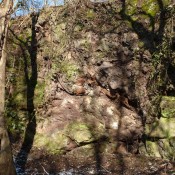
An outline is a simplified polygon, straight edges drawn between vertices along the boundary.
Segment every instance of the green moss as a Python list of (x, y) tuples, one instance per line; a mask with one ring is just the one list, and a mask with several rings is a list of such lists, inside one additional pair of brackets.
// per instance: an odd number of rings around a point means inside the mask
[(49, 136), (42, 134), (37, 134), (35, 137), (34, 146), (40, 148), (46, 149), (49, 152), (53, 154), (60, 154), (65, 152), (65, 149), (68, 143), (68, 139), (64, 134), (60, 133), (57, 133), (51, 136)]
[(100, 52), (96, 52), (95, 51), (94, 56), (96, 59), (97, 60), (101, 60), (106, 57), (107, 54), (108, 56), (108, 53), (103, 51), (98, 51)]
[[(23, 94), (22, 93), (18, 93), (15, 97), (14, 100), (16, 104), (20, 105), (22, 101), (23, 102), (24, 102), (24, 98), (25, 99)], [(23, 105), (22, 104), (22, 106), (23, 106)]]
[(12, 103), (15, 104), (16, 107), (18, 108), (22, 108), (26, 109), (27, 108), (27, 104), (26, 95), (24, 92), (20, 92), (18, 93), (14, 96), (13, 101)]
[(61, 23), (57, 25), (56, 25), (53, 30), (54, 34), (56, 38), (56, 39), (60, 39), (61, 42), (63, 38), (64, 40), (64, 35), (66, 27), (66, 23)]
[(163, 0), (164, 7), (165, 6), (166, 6), (170, 4), (171, 2), (171, 0)]
[(13, 136), (17, 134), (18, 136), (23, 134), (25, 129), (26, 121), (27, 117), (25, 116), (27, 116), (27, 112), (25, 111), (21, 111), (17, 110), (12, 107), (9, 106), (5, 111), (5, 115), (7, 123), (8, 130), (12, 135)]
[(171, 160), (174, 160), (175, 156), (175, 151), (174, 153), (175, 145), (174, 145), (170, 143), (174, 143), (174, 139), (159, 139), (161, 140), (151, 141), (146, 141), (146, 146), (147, 147), (143, 146), (140, 148), (140, 152), (146, 155), (156, 157), (167, 158)]
[[(127, 3), (126, 7), (126, 11), (125, 11), (127, 15), (128, 15), (133, 18), (131, 19), (133, 20), (137, 20), (140, 15), (139, 15), (137, 14), (138, 10), (138, 4), (143, 11), (144, 11), (146, 15), (141, 15), (143, 17), (141, 17), (142, 19), (149, 18), (151, 18), (148, 16), (155, 17), (156, 14), (160, 11), (160, 7), (158, 2), (156, 1), (158, 0), (145, 0), (140, 4), (139, 4), (139, 0), (128, 0)], [(168, 5), (170, 2), (170, 0), (166, 0), (162, 2), (164, 7)]]
[(158, 144), (155, 142), (147, 141), (146, 144), (147, 152), (149, 156), (160, 157), (161, 157)]
[(95, 18), (95, 12), (91, 9), (89, 9), (86, 14), (87, 18), (91, 19)]
[(160, 104), (161, 109), (161, 113), (162, 117), (171, 118), (173, 117), (174, 119), (175, 115), (175, 107), (174, 109), (175, 105), (175, 97), (173, 97), (163, 96)]
[(67, 136), (68, 134), (70, 138), (71, 136), (71, 139), (75, 140), (78, 144), (83, 143), (87, 143), (93, 141), (95, 138), (92, 137), (92, 134), (89, 128), (85, 123), (78, 122), (75, 122), (71, 123), (69, 126), (68, 124), (67, 131)]
[(83, 30), (85, 26), (82, 21), (77, 21), (77, 23), (74, 29), (75, 32), (79, 32)]
[(144, 46), (144, 42), (143, 41), (139, 41), (138, 44), (139, 48), (143, 48)]
[[(32, 40), (32, 32), (31, 32), (31, 29), (29, 28), (26, 29), (25, 31), (22, 32), (20, 35), (18, 35), (18, 38), (19, 40), (13, 39), (16, 40), (17, 42), (20, 42), (20, 44), (22, 44), (20, 41), (22, 41), (23, 43), (30, 42)], [(20, 41), (19, 40), (20, 40)]]
[(127, 7), (125, 12), (126, 12), (127, 15), (131, 16), (137, 12), (137, 1), (139, 0), (130, 0), (132, 1), (127, 1), (127, 3), (126, 7)]
[(67, 79), (72, 80), (73, 80), (75, 76), (79, 74), (79, 68), (75, 63), (71, 63), (70, 61), (67, 61), (65, 60), (61, 62), (58, 66), (61, 72), (66, 75)]
[(157, 1), (158, 0), (148, 0), (144, 1), (142, 8), (146, 13), (147, 14), (151, 15), (153, 18), (156, 14), (157, 13), (158, 13), (160, 9), (158, 4)]
[(26, 108), (27, 104), (26, 99), (27, 89), (26, 85), (23, 75), (24, 74), (20, 75), (17, 77), (16, 78), (14, 84), (15, 82), (14, 87), (14, 94), (12, 98), (13, 103), (15, 103), (16, 107), (19, 108)]
[(150, 137), (161, 138), (171, 138), (175, 137), (175, 118), (165, 118), (161, 117), (161, 118), (152, 124), (146, 125), (146, 129), (145, 133)]
[(35, 88), (34, 102), (35, 106), (36, 107), (43, 104), (44, 100), (45, 88), (45, 82), (38, 82)]

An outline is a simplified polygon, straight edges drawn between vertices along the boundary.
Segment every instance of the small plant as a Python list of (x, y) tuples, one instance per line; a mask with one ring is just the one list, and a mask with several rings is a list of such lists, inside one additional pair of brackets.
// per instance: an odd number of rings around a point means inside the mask
[(42, 105), (44, 102), (45, 88), (45, 82), (38, 82), (37, 86), (36, 84), (35, 92), (34, 101), (35, 107)]
[(6, 109), (5, 113), (8, 129), (8, 130), (12, 135), (15, 134), (20, 134), (24, 133), (25, 130), (26, 120), (27, 119), (25, 115), (23, 116), (21, 115), (20, 117), (19, 115), (15, 110), (14, 112), (13, 108), (9, 107), (7, 108)]
[(60, 72), (65, 74), (67, 79), (71, 80), (78, 74), (79, 70), (78, 66), (72, 63), (65, 60), (61, 62), (59, 66)]

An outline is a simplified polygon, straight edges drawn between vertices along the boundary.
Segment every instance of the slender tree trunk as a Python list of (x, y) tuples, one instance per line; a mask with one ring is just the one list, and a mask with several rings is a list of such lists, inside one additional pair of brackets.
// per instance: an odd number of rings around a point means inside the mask
[(10, 18), (9, 16), (11, 16), (9, 14), (12, 7), (12, 0), (3, 0), (0, 4), (0, 175), (15, 175), (16, 173), (14, 166), (10, 144), (9, 138), (4, 117), (5, 95), (5, 71), (7, 54), (6, 51), (6, 39), (8, 27), (8, 23)]
[(60, 1), (58, 0), (53, 0), (54, 4), (54, 6), (57, 6), (57, 1)]
[(48, 5), (48, 0), (44, 0), (44, 7), (47, 7)]

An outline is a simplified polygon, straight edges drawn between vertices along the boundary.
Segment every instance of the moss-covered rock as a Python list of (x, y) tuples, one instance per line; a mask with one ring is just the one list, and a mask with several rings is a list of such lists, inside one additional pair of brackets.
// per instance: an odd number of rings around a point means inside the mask
[(62, 133), (58, 132), (59, 133), (54, 133), (53, 135), (49, 136), (45, 134), (37, 134), (35, 137), (34, 146), (39, 148), (46, 149), (47, 151), (51, 153), (58, 154), (64, 153), (66, 148), (68, 144), (69, 139)]
[(146, 125), (146, 132), (145, 130), (146, 134), (150, 137), (161, 138), (170, 138), (175, 137), (175, 118), (162, 118), (164, 117), (161, 118), (152, 124), (148, 125)]
[[(159, 16), (160, 4), (155, 0), (147, 0), (142, 1), (136, 0), (127, 0), (126, 4), (107, 2), (109, 3), (96, 3), (92, 6), (87, 5), (81, 1), (78, 8), (62, 8), (62, 10), (49, 10), (49, 8), (39, 14), (38, 20), (36, 26), (37, 53), (38, 83), (35, 88), (35, 92), (33, 100), (36, 112), (37, 124), (34, 146), (43, 148), (53, 153), (62, 153), (71, 149), (70, 143), (80, 147), (75, 150), (81, 150), (79, 153), (85, 156), (88, 149), (93, 151), (95, 147), (92, 143), (97, 142), (107, 138), (113, 142), (111, 148), (115, 149), (116, 138), (123, 142), (129, 143), (133, 143), (140, 138), (143, 133), (143, 125), (146, 124), (141, 122), (141, 117), (137, 115), (134, 108), (138, 108), (137, 111), (143, 111), (145, 116), (150, 112), (150, 114), (157, 114), (157, 106), (149, 101), (154, 91), (149, 93), (147, 90), (148, 81), (153, 71), (150, 67), (151, 53), (152, 49), (157, 51), (156, 46), (150, 50), (145, 48), (146, 45), (153, 47), (158, 42), (150, 40), (150, 35), (159, 38), (157, 29), (162, 23), (154, 23), (156, 15)], [(31, 48), (31, 18), (29, 17), (30, 22), (23, 26), (24, 22), (19, 22), (21, 29), (25, 29), (28, 25), (28, 30), (13, 29), (15, 33), (23, 43), (22, 46), (26, 45), (23, 55), (19, 46), (20, 42), (13, 39), (18, 43), (11, 46), (16, 51), (15, 64), (10, 63), (11, 67), (15, 65), (14, 74), (16, 74), (16, 67), (19, 67), (19, 77), (15, 79), (16, 83), (13, 101), (19, 109), (27, 110), (26, 84), (24, 72), (25, 67), (28, 71), (28, 75), (30, 80), (32, 70), (30, 56), (28, 48)], [(163, 97), (161, 102), (162, 118), (151, 125), (146, 125), (146, 133), (149, 137), (164, 138), (170, 138), (175, 137), (174, 130), (175, 126), (173, 103), (175, 100)], [(77, 82), (86, 92), (84, 98), (71, 93)], [(156, 156), (160, 156), (158, 142), (148, 142), (147, 147), (151, 144), (150, 148)], [(103, 150), (109, 151), (108, 143), (105, 143)], [(83, 83), (75, 80), (82, 75)], [(24, 66), (24, 52), (26, 55), (26, 60), (27, 65)], [(154, 104), (158, 104), (159, 100), (154, 100)], [(157, 89), (157, 83), (151, 83), (156, 85), (155, 92)], [(146, 50), (150, 53), (145, 55)], [(17, 60), (20, 56), (22, 61)], [(75, 14), (73, 9), (77, 9)], [(110, 66), (105, 68), (105, 64)], [(87, 144), (87, 146), (81, 146)]]
[(75, 142), (79, 144), (82, 143), (86, 143), (91, 142), (95, 140), (95, 138), (93, 138), (93, 136), (88, 126), (84, 123), (75, 122), (73, 123), (69, 125), (68, 125), (67, 129), (67, 133), (71, 139), (75, 140)]
[(161, 113), (162, 117), (169, 118), (175, 118), (175, 97), (165, 96), (163, 96), (160, 104), (161, 109)]
[(175, 147), (174, 143), (175, 139), (173, 138), (171, 139), (161, 139), (153, 141), (146, 141), (146, 145), (142, 145), (141, 149), (140, 147), (140, 152), (144, 154), (149, 156), (156, 157), (167, 158), (173, 160), (175, 159), (175, 153), (174, 151)]
[(145, 145), (142, 145), (139, 149), (140, 153), (144, 154), (144, 155), (156, 157), (161, 157), (159, 150), (159, 147), (157, 143), (155, 142), (147, 141)]
[(101, 128), (99, 123), (99, 126), (100, 127), (94, 128), (92, 124), (88, 123), (87, 125), (85, 122), (72, 122), (74, 123), (70, 123), (67, 127), (67, 129), (66, 134), (73, 140), (78, 144), (90, 143), (96, 140), (99, 140), (104, 134), (104, 129), (102, 126)]
[(65, 74), (68, 80), (73, 80), (76, 76), (77, 75), (79, 74), (79, 69), (78, 64), (75, 64), (75, 62), (67, 61), (62, 61), (58, 67), (63, 74)]
[[(133, 16), (135, 14), (139, 15), (138, 14), (138, 7), (140, 8), (144, 11), (146, 15), (145, 17), (150, 18), (151, 15), (151, 17), (155, 17), (155, 15), (160, 11), (158, 10), (163, 10), (161, 9), (162, 7), (160, 3), (159, 3), (155, 0), (146, 0), (142, 1), (138, 0), (129, 0), (127, 1), (128, 5), (126, 9), (127, 14), (131, 16)], [(169, 0), (164, 0), (162, 3), (163, 6), (166, 6), (169, 2)]]

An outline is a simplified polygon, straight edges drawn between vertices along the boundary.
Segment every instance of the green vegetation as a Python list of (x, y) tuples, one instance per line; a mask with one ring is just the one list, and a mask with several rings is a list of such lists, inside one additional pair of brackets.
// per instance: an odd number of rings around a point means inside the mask
[[(173, 34), (169, 28), (172, 27), (167, 19), (162, 17), (162, 13), (167, 12), (165, 8), (169, 4), (169, 0), (162, 1), (162, 4), (155, 0), (127, 0), (125, 5), (121, 3), (119, 6), (107, 4), (102, 6), (94, 5), (94, 7), (83, 5), (77, 8), (68, 8), (60, 11), (61, 15), (59, 15), (53, 10), (46, 9), (47, 16), (42, 12), (38, 19), (36, 37), (37, 35), (37, 56), (38, 78), (33, 99), (35, 110), (40, 107), (44, 111), (35, 115), (40, 115), (42, 119), (52, 115), (52, 112), (48, 112), (52, 106), (52, 100), (44, 98), (47, 89), (46, 84), (51, 81), (57, 89), (56, 94), (58, 89), (57, 79), (51, 80), (55, 74), (72, 83), (82, 72), (86, 74), (89, 79), (95, 79), (96, 74), (93, 78), (88, 75), (88, 71), (83, 72), (82, 68), (87, 69), (92, 67), (96, 72), (96, 62), (103, 60), (107, 62), (114, 59), (121, 60), (122, 75), (116, 73), (115, 78), (123, 78), (125, 73), (125, 68), (130, 69), (130, 65), (133, 68), (127, 78), (132, 79), (134, 88), (138, 88), (135, 82), (142, 76), (146, 76), (142, 79), (147, 82), (147, 87), (139, 94), (137, 90), (136, 95), (133, 92), (133, 97), (125, 95), (127, 99), (133, 98), (133, 103), (138, 102), (137, 106), (140, 111), (143, 105), (148, 115), (145, 117), (146, 133), (150, 138), (160, 138), (164, 143), (168, 153), (167, 157), (173, 157), (172, 150), (170, 150), (170, 140), (174, 138), (175, 123), (174, 119), (175, 113), (174, 105), (175, 97), (162, 97), (166, 84), (167, 72), (168, 64), (173, 62), (171, 47)], [(32, 71), (30, 53), (29, 54), (32, 39), (31, 32), (31, 22), (28, 21), (23, 31), (19, 31), (15, 28), (16, 36), (12, 36), (12, 42), (10, 39), (9, 44), (14, 53), (11, 54), (8, 65), (8, 76), (11, 71), (13, 75), (10, 82), (14, 88), (13, 94), (8, 94), (6, 114), (9, 131), (21, 133), (24, 131), (28, 117), (27, 114), (27, 85), (25, 71), (26, 69), (30, 79)], [(69, 141), (73, 140), (78, 146), (96, 141), (106, 132), (108, 126), (97, 121), (94, 125), (90, 125), (86, 122), (75, 121), (67, 124), (65, 128), (61, 131), (57, 131), (51, 135), (46, 135), (42, 133), (36, 133), (35, 142), (35, 146), (43, 148), (52, 153), (64, 153)], [(95, 112), (97, 116), (101, 116), (104, 111), (103, 100), (97, 97), (94, 90), (90, 83), (87, 88), (93, 91), (94, 99), (90, 100), (89, 105)], [(158, 141), (147, 140), (147, 145), (150, 149), (150, 154), (161, 155), (158, 151)], [(106, 77), (116, 70), (105, 70), (104, 76), (107, 82), (112, 77)], [(95, 121), (90, 111), (89, 114), (84, 116), (89, 121)], [(148, 119), (152, 117), (151, 125), (146, 125)], [(45, 112), (42, 108), (43, 103), (48, 107)], [(144, 102), (139, 101), (142, 97), (149, 100)], [(159, 121), (156, 117), (160, 117), (159, 109), (161, 108), (161, 117)], [(128, 82), (124, 80), (123, 86), (127, 86)], [(146, 50), (149, 54), (144, 56)], [(126, 63), (126, 68), (122, 65)], [(115, 65), (118, 66), (117, 60)], [(47, 94), (50, 93), (48, 88)], [(76, 9), (76, 13), (72, 10)], [(145, 70), (141, 70), (144, 66)], [(131, 103), (131, 107), (135, 105)]]
[(169, 118), (174, 118), (175, 116), (175, 97), (163, 96), (161, 100), (160, 106), (161, 108), (161, 113), (162, 117)]
[(174, 142), (174, 139), (162, 139), (158, 140), (152, 141), (147, 141), (146, 144), (146, 151), (142, 146), (141, 151), (142, 149), (141, 153), (142, 153), (149, 156), (156, 157), (160, 157), (166, 159), (168, 159), (174, 161), (175, 159), (175, 155), (174, 148), (175, 150), (175, 145), (171, 144)]
[(8, 130), (12, 135), (13, 137), (18, 136), (24, 133), (27, 120), (27, 112), (25, 111), (14, 110), (14, 107), (10, 107), (6, 108), (5, 116), (7, 121)]
[(66, 61), (62, 61), (58, 66), (62, 74), (65, 74), (67, 79), (69, 80), (73, 80), (76, 76), (77, 75), (79, 74), (79, 67), (74, 63), (70, 63), (72, 62), (68, 61), (64, 60)]
[(36, 147), (45, 148), (49, 153), (54, 154), (61, 154), (65, 152), (65, 149), (67, 145), (69, 140), (68, 137), (67, 138), (64, 134), (57, 132), (59, 133), (55, 133), (52, 137), (45, 135), (41, 134), (37, 134), (35, 137), (35, 142), (34, 142)]
[(89, 11), (88, 9), (86, 16), (88, 17), (86, 18), (93, 19), (95, 16), (95, 12), (91, 9)]
[(87, 124), (79, 122), (73, 122), (72, 124), (68, 125), (67, 130), (67, 136), (68, 134), (70, 138), (76, 141), (77, 144), (88, 142), (90, 142), (94, 140), (96, 138), (93, 138), (92, 134), (88, 126), (87, 125)]
[(45, 82), (38, 82), (35, 89), (34, 102), (35, 108), (36, 108), (44, 103), (45, 88)]

